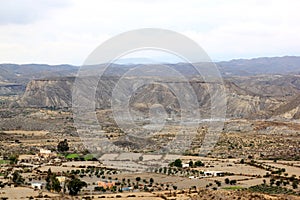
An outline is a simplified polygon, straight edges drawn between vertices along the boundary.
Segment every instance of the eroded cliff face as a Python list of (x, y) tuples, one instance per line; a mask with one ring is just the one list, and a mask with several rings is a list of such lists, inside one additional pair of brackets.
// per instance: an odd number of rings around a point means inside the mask
[[(54, 107), (58, 108), (71, 107), (72, 105), (72, 91), (75, 81), (75, 77), (69, 77), (65, 78), (59, 78), (49, 79), (33, 80), (28, 83), (25, 91), (19, 103), (21, 106), (28, 107)], [(94, 84), (98, 84), (96, 95), (96, 108), (107, 108), (110, 103), (110, 98), (112, 90), (116, 82), (115, 79), (107, 79), (98, 81), (96, 78), (89, 78), (83, 81), (89, 81), (89, 85), (92, 81)], [(87, 88), (83, 90), (90, 90), (90, 88)], [(83, 82), (79, 84), (87, 84)]]
[(278, 108), (274, 111), (274, 115), (277, 116), (288, 119), (300, 119), (300, 95), (298, 95), (294, 97), (289, 101), (285, 102), (282, 102)]
[(71, 96), (72, 86), (74, 82), (74, 78), (63, 78), (61, 79), (51, 79), (33, 80), (28, 83), (24, 94), (21, 99), (20, 104), (21, 106), (30, 107), (71, 107), (72, 98)]
[[(250, 90), (239, 83), (228, 80), (224, 82), (227, 101), (227, 117), (234, 118), (266, 118), (279, 117), (289, 119), (299, 119), (300, 114), (299, 103), (299, 89), (289, 84), (279, 86), (283, 91), (281, 95), (274, 92), (274, 96), (270, 91), (267, 96), (263, 91), (266, 88), (262, 86), (257, 86), (256, 91)], [(103, 109), (107, 109), (111, 108), (112, 93), (117, 83), (122, 85), (121, 86), (131, 98), (129, 103), (130, 109), (144, 113), (149, 113), (149, 109), (154, 105), (161, 105), (167, 113), (180, 113), (181, 109), (180, 101), (183, 102), (189, 102), (190, 95), (182, 95), (179, 102), (178, 97), (179, 96), (162, 84), (158, 83), (141, 86), (136, 91), (130, 87), (129, 80), (132, 84), (132, 79), (126, 80), (120, 83), (116, 77), (108, 77), (99, 81), (96, 79), (88, 79), (89, 82), (97, 81), (98, 85), (95, 97), (96, 108)], [(46, 79), (38, 80), (34, 80), (28, 83), (26, 90), (20, 101), (20, 106), (31, 107), (55, 107), (59, 108), (72, 106), (72, 89), (75, 78), (68, 78)], [(222, 90), (222, 86), (218, 83), (198, 81), (192, 80), (190, 84), (194, 91), (197, 97), (200, 111), (203, 116), (208, 116), (211, 111), (211, 95), (217, 96)], [(173, 81), (168, 83), (179, 88), (185, 87), (182, 82)], [(255, 79), (250, 83), (255, 86)], [(281, 88), (286, 87), (285, 91)], [(263, 84), (258, 81), (257, 84)], [(260, 91), (258, 88), (263, 88)]]

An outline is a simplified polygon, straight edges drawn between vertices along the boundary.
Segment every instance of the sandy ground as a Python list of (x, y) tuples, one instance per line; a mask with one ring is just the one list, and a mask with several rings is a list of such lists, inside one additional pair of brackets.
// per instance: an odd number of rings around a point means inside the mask
[(242, 164), (226, 163), (219, 163), (215, 162), (209, 167), (205, 167), (195, 168), (199, 170), (210, 171), (219, 171), (228, 172), (236, 174), (240, 174), (257, 175), (261, 175), (261, 176), (265, 175), (267, 171), (262, 169), (257, 168), (255, 167)]
[(69, 167), (73, 166), (77, 167), (82, 166), (98, 166), (101, 164), (97, 161), (74, 161), (70, 162), (67, 162), (63, 163), (63, 166), (67, 166)]
[[(121, 173), (123, 174), (113, 175), (105, 175), (106, 178), (111, 177), (114, 181), (116, 177), (120, 182), (124, 178), (125, 178), (127, 183), (127, 179), (131, 179), (131, 182), (136, 182), (136, 177), (141, 177), (141, 179), (140, 183), (143, 183), (143, 179), (145, 179), (149, 182), (150, 178), (153, 178), (155, 183), (161, 184), (161, 183), (165, 184), (164, 188), (168, 183), (172, 189), (172, 185), (174, 185), (178, 187), (178, 189), (182, 189), (186, 188), (190, 186), (203, 187), (210, 183), (214, 183), (214, 179), (190, 179), (185, 177), (171, 176), (164, 175), (160, 174), (156, 174), (140, 173), (141, 174), (127, 173), (129, 174)], [(89, 183), (96, 183), (96, 182), (101, 180), (101, 178), (93, 177), (92, 178), (88, 177), (84, 177), (81, 179)], [(92, 185), (88, 189), (92, 189), (96, 186)]]
[(156, 195), (151, 193), (141, 192), (137, 192), (135, 193), (126, 193), (112, 194), (94, 195), (95, 198), (93, 199), (103, 199), (103, 197), (108, 198), (116, 198), (120, 200), (128, 200), (126, 199), (135, 200), (160, 200), (163, 198), (157, 197), (156, 196)]
[[(38, 195), (38, 191), (31, 188), (23, 187), (6, 187), (0, 190), (0, 198), (5, 197), (9, 197), (9, 199), (27, 199), (32, 196), (33, 197), (37, 196)], [(41, 193), (44, 195), (49, 195), (47, 196), (54, 197), (58, 196), (60, 195), (47, 192), (45, 192)]]
[(31, 131), (17, 130), (13, 130), (11, 131), (4, 131), (4, 133), (11, 134), (17, 134), (24, 135), (28, 135), (32, 136), (30, 135), (39, 136), (43, 136), (49, 133), (48, 131)]
[(270, 182), (268, 178), (255, 178), (253, 179), (241, 181), (239, 181), (239, 186), (248, 188), (249, 187), (254, 186), (260, 184), (262, 184), (264, 179), (265, 181), (266, 179), (267, 184), (268, 183)]
[(46, 171), (44, 172), (48, 171), (49, 168), (51, 168), (51, 171), (57, 173), (57, 172), (61, 172), (63, 171), (65, 172), (69, 170), (69, 171), (74, 170), (80, 169), (79, 170), (82, 168), (71, 167), (67, 167), (55, 166), (43, 166), (39, 168), (41, 171)]
[(1, 192), (0, 197), (9, 197), (9, 199), (24, 199), (24, 197), (36, 196), (38, 195), (38, 191), (34, 191), (33, 189), (21, 187), (17, 187), (15, 188), (7, 188), (1, 189)]
[(54, 172), (60, 172), (64, 171), (65, 172), (69, 170), (70, 171), (72, 170), (83, 169), (78, 167), (81, 166), (99, 166), (99, 162), (95, 161), (74, 161), (72, 162), (67, 162), (63, 163), (63, 166), (41, 166), (39, 169), (42, 171), (48, 171), (49, 168), (51, 168), (51, 171)]

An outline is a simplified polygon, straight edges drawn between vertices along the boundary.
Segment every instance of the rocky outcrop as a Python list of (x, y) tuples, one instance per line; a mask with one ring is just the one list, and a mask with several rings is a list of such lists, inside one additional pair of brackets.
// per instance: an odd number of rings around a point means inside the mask
[[(299, 119), (299, 90), (296, 85), (291, 85), (289, 81), (285, 84), (280, 84), (280, 90), (283, 91), (281, 96), (275, 91), (273, 93), (269, 91), (277, 88), (261, 82), (261, 77), (257, 80), (253, 77), (252, 83), (250, 79), (226, 80), (224, 85), (226, 90), (227, 104), (227, 116), (231, 118), (270, 118), (278, 116), (290, 119)], [(116, 84), (123, 84), (122, 86), (130, 96), (130, 108), (137, 111), (147, 113), (152, 105), (161, 105), (165, 109), (167, 113), (180, 112), (181, 102), (188, 102), (189, 95), (183, 95), (180, 101), (178, 99), (178, 94), (159, 82), (139, 87), (136, 91), (132, 90), (129, 83), (132, 83), (132, 77), (124, 80), (122, 83), (118, 82), (118, 77), (107, 77), (99, 80), (96, 95), (96, 108), (105, 109), (111, 108), (112, 93), (115, 88)], [(34, 80), (28, 83), (24, 94), (19, 103), (23, 106), (28, 107), (55, 107), (59, 108), (72, 106), (72, 88), (75, 78), (61, 78)], [(197, 97), (200, 111), (204, 115), (210, 113), (211, 103), (211, 95), (217, 95), (221, 90), (219, 83), (212, 83), (194, 80), (189, 83), (193, 89)], [(183, 88), (183, 83), (179, 81), (174, 81), (167, 83), (173, 85), (174, 87)], [(90, 78), (88, 81), (97, 81), (97, 79)], [(268, 91), (268, 95), (264, 95), (264, 90)], [(258, 84), (265, 84), (265, 88), (263, 85), (255, 85), (255, 81)], [(293, 77), (292, 82), (299, 81)], [(244, 82), (250, 82), (246, 85)]]
[(27, 107), (70, 107), (72, 99), (71, 94), (72, 86), (75, 78), (64, 78), (58, 79), (49, 79), (33, 80), (28, 83), (24, 94), (21, 100), (20, 105)]

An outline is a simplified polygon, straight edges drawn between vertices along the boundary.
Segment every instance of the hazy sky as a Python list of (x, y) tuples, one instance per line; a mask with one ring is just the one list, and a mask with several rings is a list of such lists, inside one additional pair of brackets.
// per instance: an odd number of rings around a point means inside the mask
[(162, 28), (177, 31), (198, 42), (201, 47), (206, 51), (213, 60), (226, 60), (236, 58), (245, 58), (269, 56), (300, 55), (300, 1), (296, 0), (215, 0), (150, 0), (65, 0), (0, 0), (0, 63), (42, 63), (55, 64), (66, 63), (80, 65), (93, 49), (109, 38), (125, 31), (141, 28)]

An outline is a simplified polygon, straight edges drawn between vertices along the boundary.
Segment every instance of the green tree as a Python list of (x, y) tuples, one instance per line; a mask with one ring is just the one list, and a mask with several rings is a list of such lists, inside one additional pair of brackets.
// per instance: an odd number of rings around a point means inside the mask
[(174, 166), (177, 167), (181, 168), (182, 166), (182, 160), (180, 159), (176, 159), (174, 162)]
[(138, 187), (139, 183), (139, 181), (142, 179), (140, 177), (136, 177), (137, 185)]
[(230, 181), (227, 177), (225, 180), (225, 184), (229, 184), (230, 182)]
[(46, 183), (46, 188), (49, 192), (51, 189), (51, 184), (50, 184), (52, 172), (50, 167), (47, 172)]
[(204, 165), (205, 164), (201, 162), (203, 161), (198, 160), (200, 161), (197, 161), (193, 164), (198, 167), (203, 167)]
[(292, 185), (293, 189), (297, 189), (298, 187), (298, 182), (297, 181), (293, 181)]
[(63, 140), (65, 141), (60, 141), (57, 146), (58, 153), (59, 152), (65, 152), (69, 150), (69, 147), (67, 139)]
[(18, 160), (18, 155), (12, 155), (9, 157), (10, 163), (11, 164), (17, 164)]
[(62, 188), (59, 181), (56, 177), (57, 176), (53, 176), (51, 182), (52, 180), (52, 187), (54, 191), (59, 192), (60, 192)]
[(81, 179), (76, 178), (73, 176), (71, 180), (68, 183), (67, 187), (69, 191), (69, 194), (73, 196), (77, 195), (83, 187), (87, 187), (87, 183), (83, 181), (79, 180)]
[(280, 181), (276, 181), (276, 186), (278, 186), (278, 188), (281, 184), (281, 182)]
[(167, 168), (165, 166), (163, 169), (163, 173), (166, 174), (167, 172)]
[(192, 167), (190, 168), (194, 167), (194, 164), (192, 160), (190, 160), (189, 165), (189, 167)]
[(236, 180), (230, 180), (230, 185), (234, 185), (238, 182)]
[(49, 168), (47, 173), (46, 182), (46, 189), (49, 191), (53, 191), (51, 190), (58, 192), (60, 192), (62, 188), (59, 181), (56, 176), (57, 175), (52, 173), (50, 168)]
[(150, 178), (149, 182), (150, 180), (150, 184), (153, 184), (154, 180), (153, 178)]
[(271, 186), (275, 183), (275, 179), (271, 178), (273, 179), (270, 179), (270, 186)]
[(221, 185), (221, 182), (219, 181), (215, 181), (218, 187), (222, 186)]
[(12, 176), (12, 182), (13, 180), (14, 184), (19, 185), (24, 184), (24, 179), (20, 174), (20, 173), (16, 171), (12, 174), (13, 178)]

